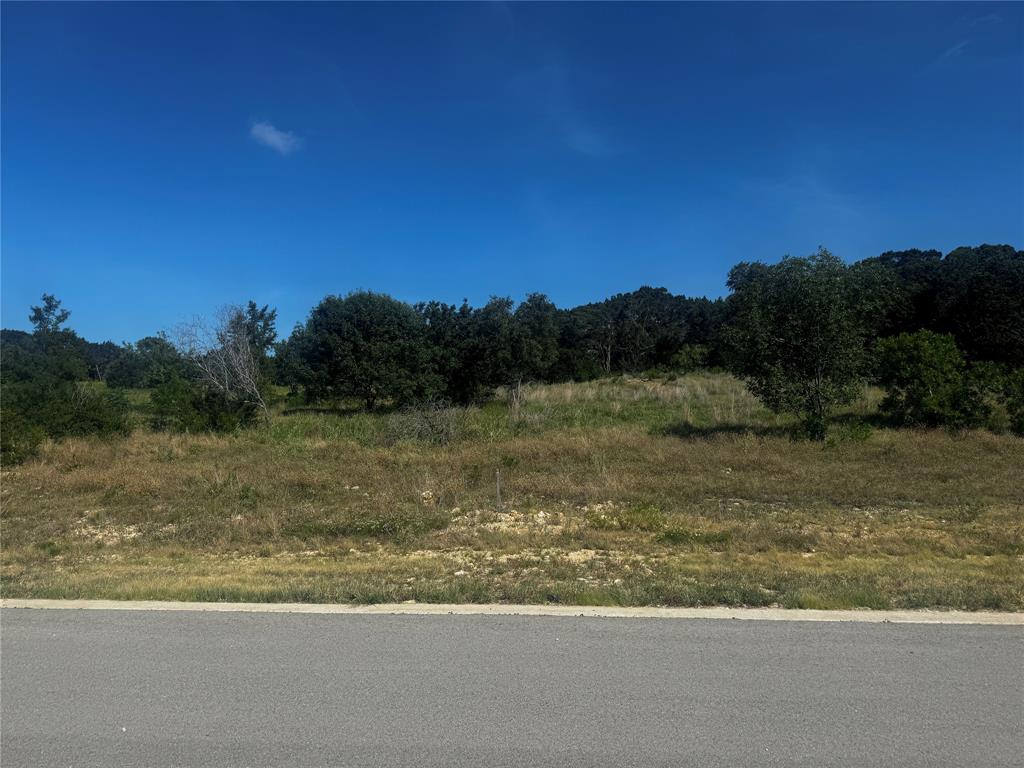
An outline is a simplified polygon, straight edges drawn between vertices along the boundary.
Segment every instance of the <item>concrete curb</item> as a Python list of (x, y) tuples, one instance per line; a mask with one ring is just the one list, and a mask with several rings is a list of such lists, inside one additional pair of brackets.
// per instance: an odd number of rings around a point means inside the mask
[(545, 605), (397, 603), (368, 605), (285, 603), (228, 603), (160, 601), (76, 600), (4, 599), (0, 601), (1, 609), (74, 609), (87, 610), (291, 613), (352, 615), (457, 615), (480, 616), (531, 616), (684, 619), (728, 619), (743, 620), (988, 625), (1024, 626), (1024, 613), (944, 611), (808, 610), (799, 609), (710, 607), (704, 608), (628, 607), (606, 607)]

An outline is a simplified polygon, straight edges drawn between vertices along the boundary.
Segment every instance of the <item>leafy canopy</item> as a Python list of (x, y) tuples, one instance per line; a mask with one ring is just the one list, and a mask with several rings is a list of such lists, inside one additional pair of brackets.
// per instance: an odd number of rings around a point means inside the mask
[(356, 292), (345, 297), (327, 296), (311, 313), (304, 327), (297, 328), (284, 351), (290, 369), (311, 396), (316, 398), (359, 397), (370, 409), (383, 400), (399, 404), (427, 396), (437, 388), (437, 382), (430, 368), (430, 356), (422, 323), (411, 307), (388, 296), (370, 292)]
[(774, 411), (797, 414), (810, 436), (823, 439), (827, 416), (835, 406), (851, 402), (860, 392), (865, 359), (864, 346), (867, 325), (857, 301), (858, 291), (846, 265), (837, 257), (823, 249), (806, 258), (787, 257), (777, 264), (740, 263), (729, 274), (731, 320), (723, 333), (730, 371), (746, 382), (752, 393)]

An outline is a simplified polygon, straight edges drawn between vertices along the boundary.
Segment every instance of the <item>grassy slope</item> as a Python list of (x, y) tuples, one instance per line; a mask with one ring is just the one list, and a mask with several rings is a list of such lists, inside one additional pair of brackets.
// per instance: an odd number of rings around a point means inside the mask
[[(409, 426), (394, 416), (303, 411), (280, 414), (271, 429), (232, 436), (172, 436), (141, 431), (121, 442), (73, 441), (47, 447), (40, 459), (2, 474), (2, 592), (5, 596), (334, 601), (494, 601), (688, 605), (735, 604), (817, 607), (944, 607), (1024, 610), (1024, 439), (974, 432), (956, 436), (941, 432), (876, 430), (865, 438), (839, 424), (826, 446), (789, 440), (783, 422), (761, 410), (732, 378), (714, 375), (693, 375), (668, 383), (625, 381), (537, 387), (515, 424), (500, 403), (460, 414), (460, 438), (443, 447), (399, 439)], [(496, 504), (495, 471), (502, 476), (502, 507)]]

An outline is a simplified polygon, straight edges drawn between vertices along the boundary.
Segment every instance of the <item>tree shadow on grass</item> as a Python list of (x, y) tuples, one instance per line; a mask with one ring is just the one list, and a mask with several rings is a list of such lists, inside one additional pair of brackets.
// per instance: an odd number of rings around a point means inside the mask
[[(759, 437), (784, 437), (794, 440), (809, 440), (808, 436), (798, 423), (783, 425), (763, 425), (743, 423), (722, 423), (714, 425), (700, 426), (683, 421), (679, 421), (651, 431), (656, 435), (677, 437), (683, 439), (708, 439), (720, 435), (751, 435)], [(864, 425), (872, 429), (887, 426), (888, 422), (879, 414), (862, 415), (854, 414), (838, 414), (828, 418), (828, 426), (851, 428)]]
[(361, 414), (380, 415), (386, 415), (401, 412), (407, 408), (394, 404), (379, 404), (369, 409), (363, 404), (352, 403), (348, 404), (326, 405), (318, 404), (289, 406), (280, 412), (285, 416), (304, 414), (350, 416)]
[(288, 416), (305, 414), (320, 415), (328, 415), (349, 416), (365, 412), (365, 408), (353, 405), (323, 406), (317, 405), (311, 405), (307, 406), (301, 405), (288, 407), (281, 411), (281, 415)]
[(869, 414), (859, 414), (849, 413), (837, 414), (829, 418), (828, 423), (835, 426), (854, 426), (864, 424), (874, 428), (882, 428), (898, 426), (891, 419), (880, 413), (877, 412)]
[(653, 433), (657, 435), (676, 437), (683, 439), (708, 439), (720, 435), (751, 435), (761, 437), (786, 437), (795, 438), (799, 436), (799, 428), (793, 425), (778, 426), (774, 425), (757, 425), (734, 423), (722, 423), (714, 425), (702, 426), (695, 425), (688, 422), (680, 421), (654, 430)]

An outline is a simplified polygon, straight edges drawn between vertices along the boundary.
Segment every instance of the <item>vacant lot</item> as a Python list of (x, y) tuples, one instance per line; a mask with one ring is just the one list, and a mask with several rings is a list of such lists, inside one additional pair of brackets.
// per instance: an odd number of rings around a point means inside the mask
[(124, 441), (67, 441), (46, 447), (40, 458), (3, 473), (1, 525), (3, 596), (298, 601), (491, 601), (693, 605), (779, 605), (797, 607), (935, 607), (1024, 610), (1024, 440), (1010, 436), (871, 428), (874, 394), (835, 422), (825, 445), (790, 439), (787, 422), (764, 412), (733, 378), (702, 373), (665, 381), (618, 380), (531, 388), (517, 413), (500, 401), (475, 409), (366, 414), (309, 409), (280, 402), (272, 427), (231, 436), (167, 435), (140, 430)]

